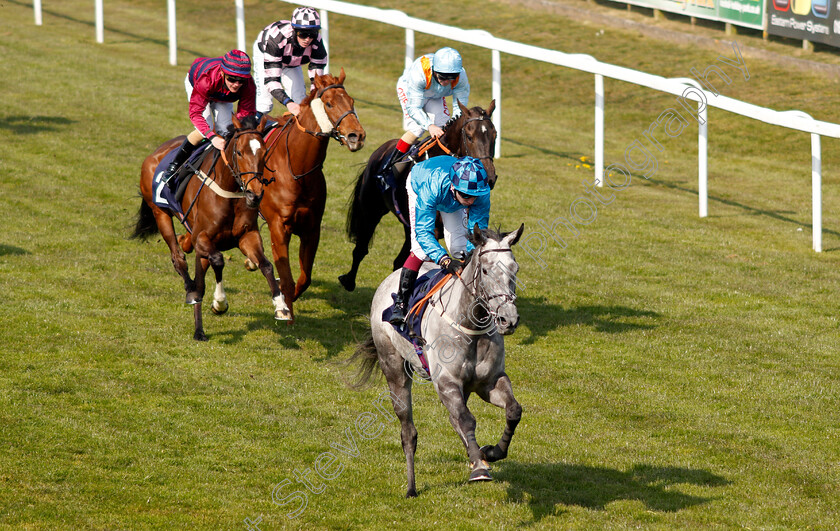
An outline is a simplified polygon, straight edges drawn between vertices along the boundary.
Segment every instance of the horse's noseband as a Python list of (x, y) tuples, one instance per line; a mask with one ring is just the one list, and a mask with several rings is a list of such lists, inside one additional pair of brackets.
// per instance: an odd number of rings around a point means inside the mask
[[(332, 130), (328, 133), (321, 133), (327, 135), (338, 141), (343, 145), (346, 145), (346, 137), (339, 132), (338, 128), (343, 119), (350, 115), (355, 115), (358, 121), (358, 116), (354, 108), (351, 109), (343, 113), (334, 124), (331, 119)], [(343, 85), (339, 84), (333, 84), (319, 90), (316, 96), (318, 99), (328, 90), (339, 88), (344, 89)], [(329, 116), (327, 116), (328, 120)]]

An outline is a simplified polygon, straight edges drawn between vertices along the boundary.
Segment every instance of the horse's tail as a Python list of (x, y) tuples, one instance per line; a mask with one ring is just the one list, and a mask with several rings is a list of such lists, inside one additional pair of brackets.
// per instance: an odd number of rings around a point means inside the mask
[(137, 214), (137, 218), (134, 230), (130, 237), (132, 239), (138, 239), (145, 240), (158, 233), (159, 231), (155, 217), (151, 208), (146, 202), (145, 200), (142, 200), (139, 210)]
[(348, 365), (353, 364), (358, 362), (360, 366), (356, 374), (354, 382), (350, 385), (355, 389), (361, 389), (367, 386), (372, 376), (374, 371), (379, 365), (379, 359), (373, 338), (369, 335), (362, 343), (358, 344), (355, 352), (351, 358), (347, 361)]
[(370, 171), (371, 164), (367, 164), (358, 177), (356, 183), (348, 201), (348, 209), (345, 229), (347, 237), (350, 242), (356, 244), (358, 236), (362, 229), (364, 218), (364, 210), (362, 206), (362, 197), (364, 185)]

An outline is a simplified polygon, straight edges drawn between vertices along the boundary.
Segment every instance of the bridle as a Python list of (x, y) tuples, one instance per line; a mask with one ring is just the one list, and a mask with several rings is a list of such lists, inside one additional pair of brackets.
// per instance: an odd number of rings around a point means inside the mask
[[(262, 133), (254, 128), (249, 130), (236, 131), (228, 142), (232, 147), (233, 156), (231, 158), (231, 162), (228, 162), (226, 154), (222, 151), (222, 158), (225, 164), (230, 171), (239, 187), (243, 191), (247, 190), (249, 183), (255, 179), (263, 186), (266, 186), (273, 182), (276, 178), (266, 179), (263, 176), (263, 171), (249, 171), (245, 172), (239, 171), (239, 157), (236, 156), (237, 152), (235, 142), (237, 138), (243, 135), (256, 135), (262, 142)], [(250, 176), (247, 180), (243, 180), (243, 176)]]
[[(513, 304), (516, 299), (516, 295), (509, 290), (493, 294), (480, 293), (478, 287), (483, 284), (482, 277), (484, 274), (480, 262), (480, 257), (487, 253), (496, 252), (512, 252), (512, 248), (500, 248), (498, 249), (487, 249), (479, 251), (475, 258), (476, 262), (472, 279), (467, 283), (460, 274), (457, 275), (464, 288), (487, 312), (490, 318), (495, 321), (501, 308), (507, 304)], [(440, 311), (444, 318), (449, 320), (451, 325), (468, 335), (475, 335), (488, 332), (493, 329), (493, 324), (481, 330), (473, 330), (457, 324), (448, 317), (441, 308)], [(493, 308), (490, 307), (490, 301), (500, 298), (500, 302)]]
[[(339, 128), (340, 123), (349, 115), (355, 115), (358, 121), (358, 116), (353, 105), (353, 107), (342, 114), (334, 124), (328, 115), (327, 118), (330, 120), (332, 127), (331, 131), (327, 135), (338, 141), (343, 145), (346, 145), (346, 137), (340, 133)], [(319, 100), (326, 91), (339, 88), (346, 91), (342, 84), (333, 84), (319, 90), (316, 96)]]
[[(329, 132), (317, 131), (311, 131), (303, 126), (296, 115), (291, 115), (291, 117), (276, 134), (278, 139), (285, 129), (293, 122), (299, 130), (316, 138), (332, 138), (338, 141), (342, 145), (346, 145), (346, 136), (341, 134), (338, 128), (341, 122), (349, 115), (355, 115), (358, 121), (358, 116), (353, 105), (350, 110), (346, 111), (333, 123), (332, 119), (327, 115), (326, 117), (330, 124), (331, 128)], [(304, 173), (296, 175), (291, 166), (291, 157), (287, 157), (287, 164), (289, 172), (295, 181), (315, 171), (322, 167), (323, 161)], [(315, 99), (320, 99), (323, 94), (328, 90), (341, 88), (346, 91), (342, 84), (333, 84), (320, 89), (317, 93)], [(285, 141), (287, 153), (291, 153), (289, 142), (289, 134), (286, 134)], [(268, 161), (271, 152), (277, 144), (276, 139), (269, 148), (269, 153), (265, 156)]]
[[(461, 144), (466, 152), (467, 143), (466, 128), (469, 123), (479, 121), (489, 121), (492, 127), (492, 120), (486, 114), (482, 114), (479, 116), (466, 119), (461, 127)], [(491, 152), (484, 156), (475, 157), (481, 160), (487, 160), (493, 158), (492, 148)], [(464, 152), (462, 156), (466, 156), (468, 154)], [(491, 142), (491, 147), (493, 144)]]

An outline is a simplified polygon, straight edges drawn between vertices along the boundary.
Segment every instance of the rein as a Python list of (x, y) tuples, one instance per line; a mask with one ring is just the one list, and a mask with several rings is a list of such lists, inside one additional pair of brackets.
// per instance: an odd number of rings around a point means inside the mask
[[(496, 326), (492, 323), (483, 329), (471, 329), (459, 324), (431, 299), (434, 294), (443, 289), (453, 275), (449, 273), (442, 278), (429, 292), (412, 307), (407, 314), (407, 318), (418, 314), (426, 303), (436, 308), (447, 323), (466, 335), (477, 336), (487, 334)], [(516, 297), (506, 293), (497, 293), (487, 297), (479, 296), (477, 290), (471, 289), (470, 285), (478, 286), (481, 269), (476, 263), (475, 273), (469, 286), (458, 272), (457, 277), (467, 291), (474, 299), (485, 303), (485, 307), (490, 315), (494, 316), (503, 305), (514, 301)], [(478, 258), (488, 253), (495, 252), (512, 252), (512, 248), (485, 249), (478, 253)], [(500, 297), (504, 299), (496, 308), (495, 312), (486, 307), (489, 301)]]
[[(201, 184), (194, 197), (189, 207), (184, 213), (183, 218), (185, 220), (195, 205), (205, 185), (218, 195), (226, 199), (237, 199), (245, 197), (245, 191), (252, 180), (257, 179), (264, 187), (275, 180), (273, 176), (270, 180), (262, 178), (263, 172), (238, 172), (238, 158), (232, 157), (233, 165), (229, 162), (225, 151), (215, 150), (211, 164), (210, 175), (205, 174), (200, 168), (196, 168), (194, 172), (201, 182)], [(231, 173), (241, 192), (231, 192), (222, 188), (211, 175), (215, 173), (216, 165), (220, 156), (225, 166)], [(246, 134), (254, 134), (261, 137), (260, 132), (254, 129), (236, 131), (227, 144), (231, 144), (239, 136)], [(244, 184), (241, 175), (253, 175)]]

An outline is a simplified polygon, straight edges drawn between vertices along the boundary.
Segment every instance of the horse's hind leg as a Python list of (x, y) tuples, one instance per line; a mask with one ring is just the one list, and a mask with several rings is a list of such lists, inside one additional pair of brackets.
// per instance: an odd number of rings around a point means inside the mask
[(189, 273), (188, 266), (183, 252), (178, 245), (172, 219), (167, 213), (155, 206), (152, 207), (160, 234), (170, 249), (171, 260), (176, 271), (183, 279), (188, 303), (190, 302), (189, 294), (195, 291), (195, 284)]
[(417, 497), (415, 478), (415, 457), (417, 441), (417, 431), (413, 421), (412, 398), (411, 390), (412, 380), (406, 371), (403, 358), (392, 349), (391, 356), (380, 355), (380, 364), (389, 386), (393, 406), (401, 425), (401, 442), (405, 454), (407, 466), (407, 487), (406, 498)]
[(376, 229), (382, 218), (387, 212), (380, 200), (378, 204), (363, 204), (361, 208), (357, 208), (354, 212), (355, 215), (364, 217), (357, 226), (355, 237), (355, 245), (352, 252), (353, 262), (349, 271), (345, 274), (338, 277), (341, 284), (348, 291), (353, 291), (356, 286), (356, 277), (361, 263), (368, 253), (371, 241), (374, 235)]
[(460, 437), (466, 448), (471, 468), (470, 481), (477, 481), (492, 480), (489, 471), (489, 467), (477, 443), (475, 435), (476, 423), (475, 418), (467, 407), (466, 402), (468, 395), (465, 395), (461, 386), (453, 382), (439, 382), (437, 386), (438, 394), (442, 402), (450, 413), (449, 420), (455, 431)]
[(506, 425), (503, 433), (498, 443), (494, 446), (487, 445), (481, 448), (482, 453), (488, 462), (498, 461), (507, 457), (508, 448), (516, 428), (521, 418), (522, 409), (520, 405), (514, 397), (510, 380), (506, 374), (502, 374), (497, 380), (494, 387), (486, 394), (478, 393), (484, 400), (497, 406), (505, 409), (506, 419)]

